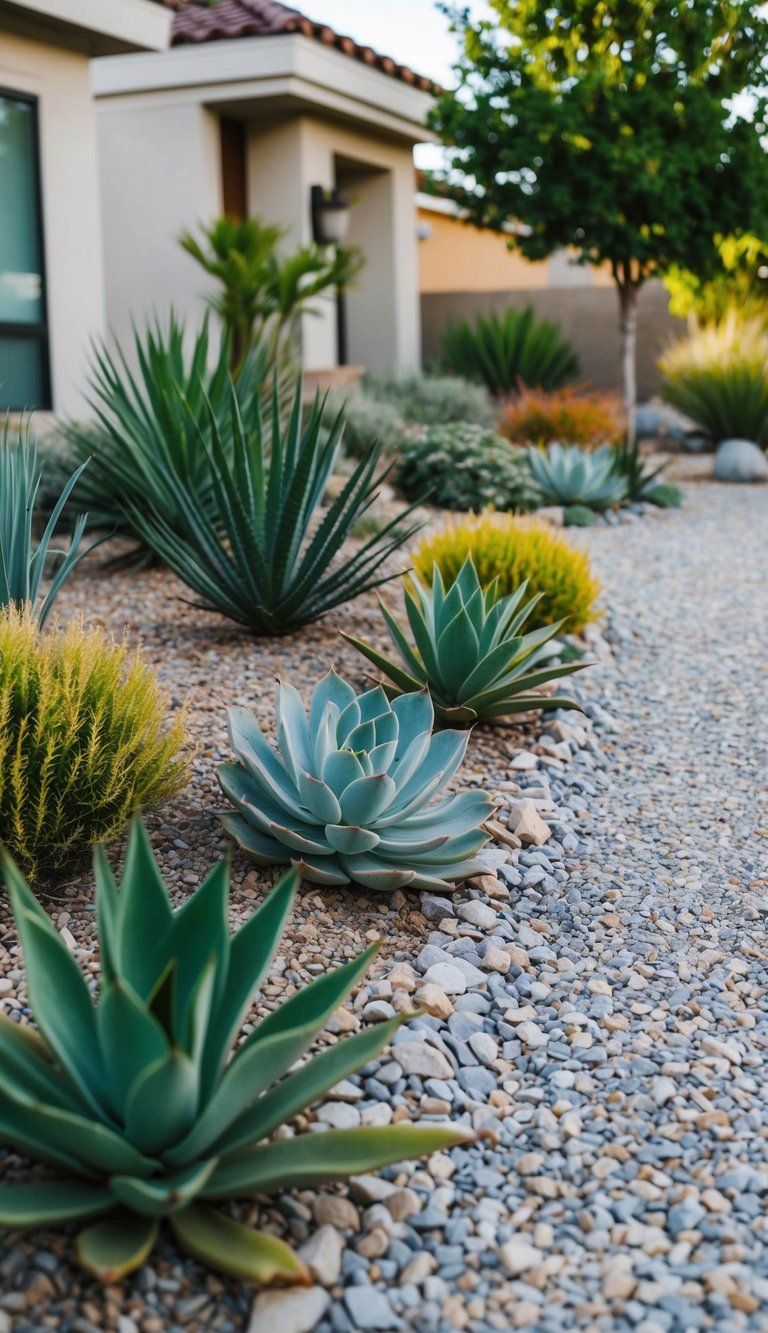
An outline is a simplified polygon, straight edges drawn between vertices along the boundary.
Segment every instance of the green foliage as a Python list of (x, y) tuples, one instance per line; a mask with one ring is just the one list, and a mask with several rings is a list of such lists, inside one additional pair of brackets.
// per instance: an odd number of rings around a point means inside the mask
[(428, 428), (420, 436), (403, 440), (395, 481), (400, 492), (411, 501), (427, 499), (437, 507), (461, 511), (492, 506), (505, 510), (526, 510), (536, 507), (540, 499), (532, 480), (525, 452), (514, 448), (494, 432), (468, 422)]
[(247, 854), (262, 866), (292, 862), (306, 881), (332, 886), (354, 883), (367, 890), (386, 892), (405, 887), (441, 892), (478, 871), (475, 856), (488, 839), (481, 826), (494, 810), (487, 793), (476, 790), (446, 797), (432, 806), (428, 804), (452, 779), (465, 756), (468, 735), (448, 730), (433, 736), (434, 710), (427, 690), (402, 695), (391, 703), (380, 686), (359, 695), (332, 670), (314, 688), (308, 718), (296, 689), (278, 682), (276, 730), (279, 754), (266, 741), (255, 718), (244, 709), (229, 710), (231, 744), (239, 763), (219, 767), (220, 785), (239, 813), (222, 817), (225, 826)]
[(582, 504), (568, 505), (564, 510), (564, 523), (566, 527), (573, 527), (588, 528), (594, 526), (597, 521), (597, 516), (594, 510)]
[(680, 508), (683, 502), (683, 493), (680, 487), (672, 483), (661, 482), (648, 489), (644, 496), (644, 500), (661, 508)]
[(396, 409), (407, 425), (439, 425), (457, 422), (472, 422), (478, 425), (491, 426), (494, 421), (494, 407), (486, 390), (480, 385), (457, 375), (424, 375), (402, 377), (366, 377), (364, 390), (379, 402), (388, 404)]
[(512, 595), (525, 581), (531, 596), (542, 594), (528, 620), (529, 630), (563, 621), (568, 631), (576, 633), (595, 617), (595, 604), (600, 587), (592, 575), (587, 555), (571, 546), (564, 538), (540, 522), (498, 514), (483, 514), (452, 522), (442, 529), (423, 538), (412, 558), (415, 574), (425, 584), (432, 582), (434, 566), (438, 566), (446, 586), (454, 581), (467, 557), (471, 556), (482, 586), (487, 587), (497, 578), (499, 596)]
[(621, 443), (626, 429), (620, 402), (615, 395), (588, 391), (581, 388), (565, 387), (551, 392), (523, 389), (519, 395), (505, 403), (500, 413), (499, 428), (501, 434), (514, 443), (543, 445), (558, 441), (589, 447)]
[(357, 390), (345, 397), (336, 391), (328, 397), (328, 415), (342, 411), (344, 414), (343, 450), (349, 457), (360, 459), (368, 456), (377, 445), (385, 452), (394, 452), (402, 438), (404, 423), (396, 407), (390, 403), (373, 397), (364, 390)]
[(577, 377), (580, 365), (575, 352), (562, 335), (558, 325), (551, 321), (536, 319), (532, 306), (520, 310), (512, 306), (501, 316), (495, 313), (488, 316), (477, 315), (472, 325), (466, 320), (448, 327), (444, 333), (442, 359), (446, 367), (485, 385), (489, 392), (497, 396), (515, 392), (524, 386), (546, 390), (556, 389)]
[(706, 281), (687, 269), (675, 264), (665, 276), (665, 284), (670, 294), (670, 313), (683, 318), (693, 318), (700, 325), (718, 324), (732, 310), (738, 310), (742, 317), (753, 317), (768, 321), (768, 238), (762, 240), (753, 234), (716, 237), (720, 269)]
[(590, 452), (577, 447), (553, 443), (546, 450), (530, 447), (528, 454), (531, 472), (543, 495), (551, 503), (565, 505), (581, 504), (599, 511), (618, 504), (627, 498), (627, 481), (618, 468), (617, 453), (610, 445)]
[(277, 250), (286, 233), (282, 227), (268, 225), (259, 218), (239, 220), (224, 216), (201, 228), (202, 239), (187, 231), (180, 238), (180, 244), (220, 286), (217, 294), (208, 299), (231, 336), (235, 371), (237, 375), (249, 351), (258, 346), (267, 348), (270, 366), (276, 364), (292, 343), (302, 313), (317, 313), (312, 304), (323, 292), (350, 285), (364, 264), (358, 249), (339, 247), (332, 249), (312, 243), (282, 257)]
[(278, 945), (299, 882), (296, 873), (285, 875), (260, 908), (233, 937), (227, 925), (229, 870), (222, 862), (175, 914), (146, 834), (137, 820), (132, 829), (120, 888), (101, 849), (94, 855), (102, 987), (97, 1005), (76, 962), (8, 855), (3, 866), (26, 965), (28, 995), (37, 1030), (0, 1016), (0, 1118), (4, 1143), (62, 1173), (42, 1182), (0, 1185), (0, 1227), (46, 1227), (98, 1217), (77, 1237), (77, 1258), (86, 1269), (109, 1285), (144, 1264), (154, 1246), (161, 1220), (166, 1219), (180, 1247), (207, 1265), (258, 1283), (309, 1283), (306, 1267), (288, 1245), (268, 1233), (252, 1230), (209, 1205), (214, 1201), (318, 1184), (463, 1141), (467, 1133), (443, 1124), (354, 1129), (269, 1141), (271, 1133), (379, 1053), (406, 1015), (367, 1029), (293, 1068), (369, 967), (377, 946), (313, 982), (256, 1025), (228, 1058)]
[(666, 461), (654, 467), (650, 467), (641, 455), (638, 442), (634, 441), (615, 449), (615, 473), (624, 480), (626, 501), (641, 501), (647, 498), (649, 491), (657, 484), (657, 480), (669, 465)]
[[(0, 432), (0, 607), (29, 607), (42, 627), (50, 613), (60, 588), (80, 561), (98, 542), (93, 543), (83, 551), (79, 550), (86, 524), (86, 515), (76, 518), (69, 547), (65, 552), (51, 547), (55, 531), (71, 493), (87, 465), (86, 460), (72, 473), (53, 502), (52, 509), (39, 542), (35, 545), (33, 529), (42, 473), (38, 463), (38, 450), (27, 423), (19, 423), (17, 436), (12, 437), (8, 418)], [(40, 602), (41, 584), (47, 564), (53, 560), (58, 562), (49, 588)]]
[[(184, 514), (176, 498), (175, 479), (181, 480), (202, 510), (213, 518), (217, 513), (209, 462), (211, 432), (215, 425), (226, 451), (231, 448), (231, 408), (233, 388), (229, 369), (230, 354), (226, 341), (212, 348), (207, 320), (188, 348), (183, 327), (172, 313), (166, 328), (159, 323), (133, 335), (134, 371), (124, 350), (110, 351), (105, 344), (95, 349), (90, 402), (97, 426), (66, 423), (63, 434), (76, 461), (92, 460), (78, 490), (98, 526), (139, 538), (138, 558), (147, 559), (142, 529), (134, 519), (146, 506), (158, 513), (172, 532), (183, 529)], [(258, 401), (265, 366), (258, 358), (250, 360), (234, 389), (243, 416), (249, 421)]]
[(382, 686), (390, 699), (426, 686), (433, 700), (436, 716), (445, 725), (463, 727), (537, 709), (580, 708), (571, 698), (531, 693), (539, 686), (579, 669), (576, 665), (546, 665), (547, 644), (561, 628), (562, 622), (527, 633), (522, 632), (542, 594), (526, 603), (526, 582), (509, 596), (499, 597), (498, 578), (483, 589), (469, 555), (447, 593), (438, 566), (434, 568), (430, 588), (418, 583), (406, 583), (404, 590), (405, 605), (413, 642), (381, 601), (381, 611), (404, 667), (359, 638), (343, 635), (395, 684)]
[(117, 836), (134, 810), (159, 804), (185, 786), (188, 764), (178, 755), (185, 736), (182, 717), (166, 726), (167, 700), (140, 654), (115, 645), (100, 629), (85, 631), (75, 622), (64, 632), (39, 633), (30, 611), (7, 610), (0, 615), (0, 840), (34, 880), (46, 872), (60, 870), (98, 840)]
[(183, 476), (169, 471), (167, 482), (180, 518), (174, 531), (160, 509), (134, 510), (134, 520), (145, 540), (200, 600), (194, 604), (221, 613), (258, 634), (276, 634), (302, 625), (397, 575), (381, 573), (384, 560), (410, 537), (418, 525), (402, 528), (402, 513), (352, 553), (343, 547), (359, 516), (372, 504), (385, 474), (375, 475), (380, 451), (374, 448), (358, 464), (324, 512), (321, 507), (337, 456), (343, 429), (343, 415), (338, 415), (329, 432), (324, 427), (323, 404), (317, 398), (302, 428), (302, 388), (297, 383), (290, 420), (283, 426), (275, 392), (271, 432), (265, 432), (258, 405), (249, 429), (245, 426), (235, 394), (231, 398), (231, 447), (222, 436), (218, 422), (211, 415), (209, 466), (218, 522), (201, 508)]
[(726, 438), (745, 438), (763, 446), (768, 445), (768, 327), (759, 320), (743, 320), (733, 310), (719, 324), (703, 328), (669, 348), (658, 362), (663, 381), (662, 392), (667, 401), (691, 418), (715, 444)]

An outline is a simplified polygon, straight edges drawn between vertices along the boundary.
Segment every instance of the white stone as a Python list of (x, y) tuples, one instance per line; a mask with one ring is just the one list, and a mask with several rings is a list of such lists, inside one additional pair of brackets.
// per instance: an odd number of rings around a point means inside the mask
[(504, 1266), (510, 1275), (517, 1276), (524, 1273), (539, 1264), (544, 1258), (543, 1252), (523, 1239), (512, 1239), (500, 1247), (500, 1257)]
[(393, 1115), (393, 1109), (388, 1103), (376, 1103), (375, 1105), (366, 1108), (362, 1110), (361, 1117), (363, 1126), (385, 1126), (391, 1123)]
[(283, 1333), (312, 1333), (325, 1314), (330, 1304), (330, 1296), (321, 1286), (309, 1288), (292, 1288), (288, 1290), (264, 1291), (257, 1296), (252, 1308), (248, 1333), (274, 1333), (278, 1329)]
[(465, 993), (467, 989), (467, 981), (463, 971), (452, 963), (435, 963), (427, 971), (424, 978), (425, 985), (433, 985), (441, 988), (446, 995), (457, 995)]
[(517, 1031), (524, 1043), (530, 1048), (537, 1048), (546, 1045), (549, 1039), (547, 1034), (533, 1021), (528, 1020), (519, 1024)]
[(481, 1031), (470, 1036), (468, 1044), (481, 1063), (489, 1066), (498, 1056), (498, 1045), (495, 1039), (489, 1034)]
[(718, 480), (729, 482), (748, 483), (768, 480), (768, 460), (756, 443), (743, 439), (726, 439), (719, 444), (715, 455), (714, 474)]
[(323, 1225), (302, 1245), (298, 1252), (300, 1257), (306, 1265), (314, 1280), (325, 1286), (332, 1286), (339, 1280), (344, 1243), (340, 1234), (333, 1226)]
[(472, 900), (460, 905), (457, 910), (458, 917), (481, 930), (493, 930), (497, 925), (497, 914), (494, 909), (478, 900)]
[(447, 1057), (440, 1051), (424, 1042), (415, 1041), (398, 1044), (395, 1050), (396, 1057), (406, 1075), (415, 1075), (425, 1078), (450, 1079), (454, 1077), (454, 1071)]
[(360, 1112), (357, 1108), (344, 1102), (328, 1102), (319, 1108), (316, 1113), (317, 1120), (334, 1128), (343, 1129), (357, 1127), (361, 1124)]
[(508, 818), (508, 826), (515, 835), (524, 843), (529, 845), (540, 846), (544, 845), (551, 837), (551, 831), (549, 827), (540, 816), (534, 803), (531, 799), (524, 799), (512, 805)]
[(735, 1042), (723, 1041), (706, 1035), (702, 1040), (701, 1047), (703, 1052), (725, 1060), (732, 1064), (740, 1066), (742, 1062), (742, 1054), (740, 1048)]

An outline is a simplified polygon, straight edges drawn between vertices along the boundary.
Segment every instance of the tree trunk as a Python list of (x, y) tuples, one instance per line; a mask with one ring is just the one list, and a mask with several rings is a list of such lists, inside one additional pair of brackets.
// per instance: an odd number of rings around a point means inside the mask
[(635, 418), (637, 403), (637, 306), (640, 283), (630, 277), (623, 280), (617, 276), (617, 282), (620, 306), (620, 339), (622, 370), (622, 390), (627, 423), (627, 443), (630, 448), (635, 444)]

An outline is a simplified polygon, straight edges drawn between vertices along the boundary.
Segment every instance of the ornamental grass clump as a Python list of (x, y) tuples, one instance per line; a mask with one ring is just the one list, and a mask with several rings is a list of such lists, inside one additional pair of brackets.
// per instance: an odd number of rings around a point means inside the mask
[(742, 316), (732, 309), (718, 324), (702, 328), (671, 346), (658, 361), (662, 377), (662, 394), (667, 401), (694, 421), (715, 444), (727, 438), (744, 438), (764, 447), (768, 445), (768, 331), (765, 320)]
[(167, 722), (168, 700), (139, 652), (117, 645), (100, 629), (85, 630), (76, 622), (63, 631), (39, 632), (31, 612), (10, 609), (0, 614), (0, 840), (33, 881), (46, 873), (60, 871), (97, 841), (110, 839), (121, 831), (133, 810), (158, 805), (183, 787), (187, 778), (187, 763), (180, 753), (184, 740), (183, 717)]
[(427, 686), (439, 721), (448, 726), (468, 727), (482, 721), (496, 721), (508, 715), (540, 709), (582, 709), (572, 697), (531, 693), (551, 680), (572, 674), (586, 663), (546, 664), (547, 645), (561, 627), (561, 622), (524, 634), (523, 630), (542, 594), (526, 602), (527, 583), (523, 582), (514, 594), (500, 598), (498, 578), (483, 589), (469, 555), (447, 593), (438, 567), (434, 567), (431, 587), (407, 582), (404, 589), (405, 608), (414, 642), (410, 643), (404, 629), (380, 600), (380, 607), (402, 665), (361, 640), (344, 633), (344, 637), (393, 682), (393, 686), (382, 685), (389, 698)]
[(270, 1141), (270, 1135), (378, 1054), (408, 1014), (371, 1027), (293, 1068), (369, 968), (378, 946), (315, 980), (268, 1014), (231, 1053), (278, 946), (299, 878), (289, 872), (235, 936), (228, 927), (229, 866), (222, 862), (178, 911), (174, 912), (147, 836), (138, 819), (133, 826), (119, 889), (102, 849), (94, 855), (101, 986), (97, 1003), (76, 961), (7, 853), (3, 866), (25, 961), (28, 997), (36, 1028), (0, 1016), (0, 1143), (56, 1170), (53, 1177), (0, 1186), (0, 1226), (14, 1230), (88, 1221), (76, 1240), (77, 1259), (88, 1271), (110, 1285), (141, 1266), (150, 1256), (164, 1220), (183, 1251), (210, 1267), (251, 1281), (311, 1284), (309, 1271), (287, 1244), (270, 1234), (247, 1227), (211, 1205), (219, 1201), (320, 1184), (453, 1146), (469, 1137), (465, 1129), (436, 1123), (336, 1130)]
[(577, 633), (596, 616), (595, 605), (600, 588), (592, 573), (587, 555), (541, 522), (494, 513), (485, 513), (455, 521), (425, 537), (412, 555), (414, 571), (423, 584), (430, 585), (436, 565), (447, 588), (456, 579), (467, 557), (471, 556), (481, 584), (485, 588), (498, 578), (498, 593), (501, 597), (513, 594), (525, 581), (531, 598), (541, 594), (527, 622), (528, 630), (562, 621), (568, 632)]
[(434, 708), (427, 690), (402, 695), (391, 703), (381, 686), (359, 694), (332, 670), (314, 688), (308, 716), (297, 691), (290, 684), (277, 684), (277, 753), (266, 741), (255, 718), (244, 708), (229, 711), (230, 738), (238, 763), (221, 765), (218, 776), (223, 790), (238, 812), (222, 816), (224, 825), (246, 853), (261, 865), (293, 863), (307, 881), (330, 886), (354, 883), (367, 890), (387, 892), (406, 887), (443, 893), (481, 869), (475, 857), (488, 839), (482, 825), (494, 812), (488, 794), (473, 789), (432, 802), (451, 781), (465, 756), (468, 734), (446, 730), (433, 736)]
[(588, 448), (609, 444), (618, 445), (625, 435), (625, 424), (621, 402), (617, 395), (589, 391), (575, 387), (566, 387), (548, 392), (521, 386), (519, 394), (509, 399), (502, 407), (499, 416), (499, 432), (513, 443), (542, 445), (562, 440)]

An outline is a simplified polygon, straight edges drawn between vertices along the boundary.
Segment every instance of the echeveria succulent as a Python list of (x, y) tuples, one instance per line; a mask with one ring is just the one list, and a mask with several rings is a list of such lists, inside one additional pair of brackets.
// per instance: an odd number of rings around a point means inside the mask
[(468, 1136), (461, 1127), (433, 1123), (333, 1130), (270, 1141), (271, 1133), (377, 1055), (407, 1014), (342, 1040), (295, 1068), (327, 1021), (365, 974), (377, 947), (322, 975), (269, 1013), (231, 1054), (258, 987), (269, 969), (299, 882), (294, 871), (284, 876), (260, 908), (233, 937), (227, 928), (228, 868), (223, 862), (175, 914), (144, 830), (137, 821), (132, 830), (120, 890), (101, 850), (96, 852), (97, 906), (102, 982), (97, 1004), (76, 961), (8, 856), (3, 867), (25, 959), (28, 997), (37, 1028), (0, 1016), (0, 1143), (55, 1169), (56, 1176), (0, 1185), (0, 1227), (43, 1227), (96, 1218), (77, 1238), (78, 1259), (105, 1282), (115, 1282), (147, 1260), (165, 1218), (181, 1248), (211, 1267), (257, 1282), (310, 1282), (306, 1267), (283, 1240), (249, 1228), (209, 1204), (216, 1201), (324, 1183), (461, 1142)]
[(245, 851), (262, 865), (293, 863), (306, 880), (325, 885), (344, 885), (351, 881), (367, 889), (387, 891), (403, 887), (443, 891), (480, 869), (473, 859), (487, 840), (482, 826), (494, 809), (488, 795), (474, 789), (430, 803), (446, 787), (463, 761), (468, 734), (446, 730), (433, 736), (434, 709), (427, 689), (404, 695), (390, 702), (381, 686), (359, 694), (332, 670), (315, 687), (308, 716), (294, 687), (280, 682), (277, 693), (277, 753), (265, 739), (255, 718), (244, 708), (229, 711), (230, 738), (238, 763), (219, 767), (220, 785), (239, 813), (223, 815), (223, 823)]

